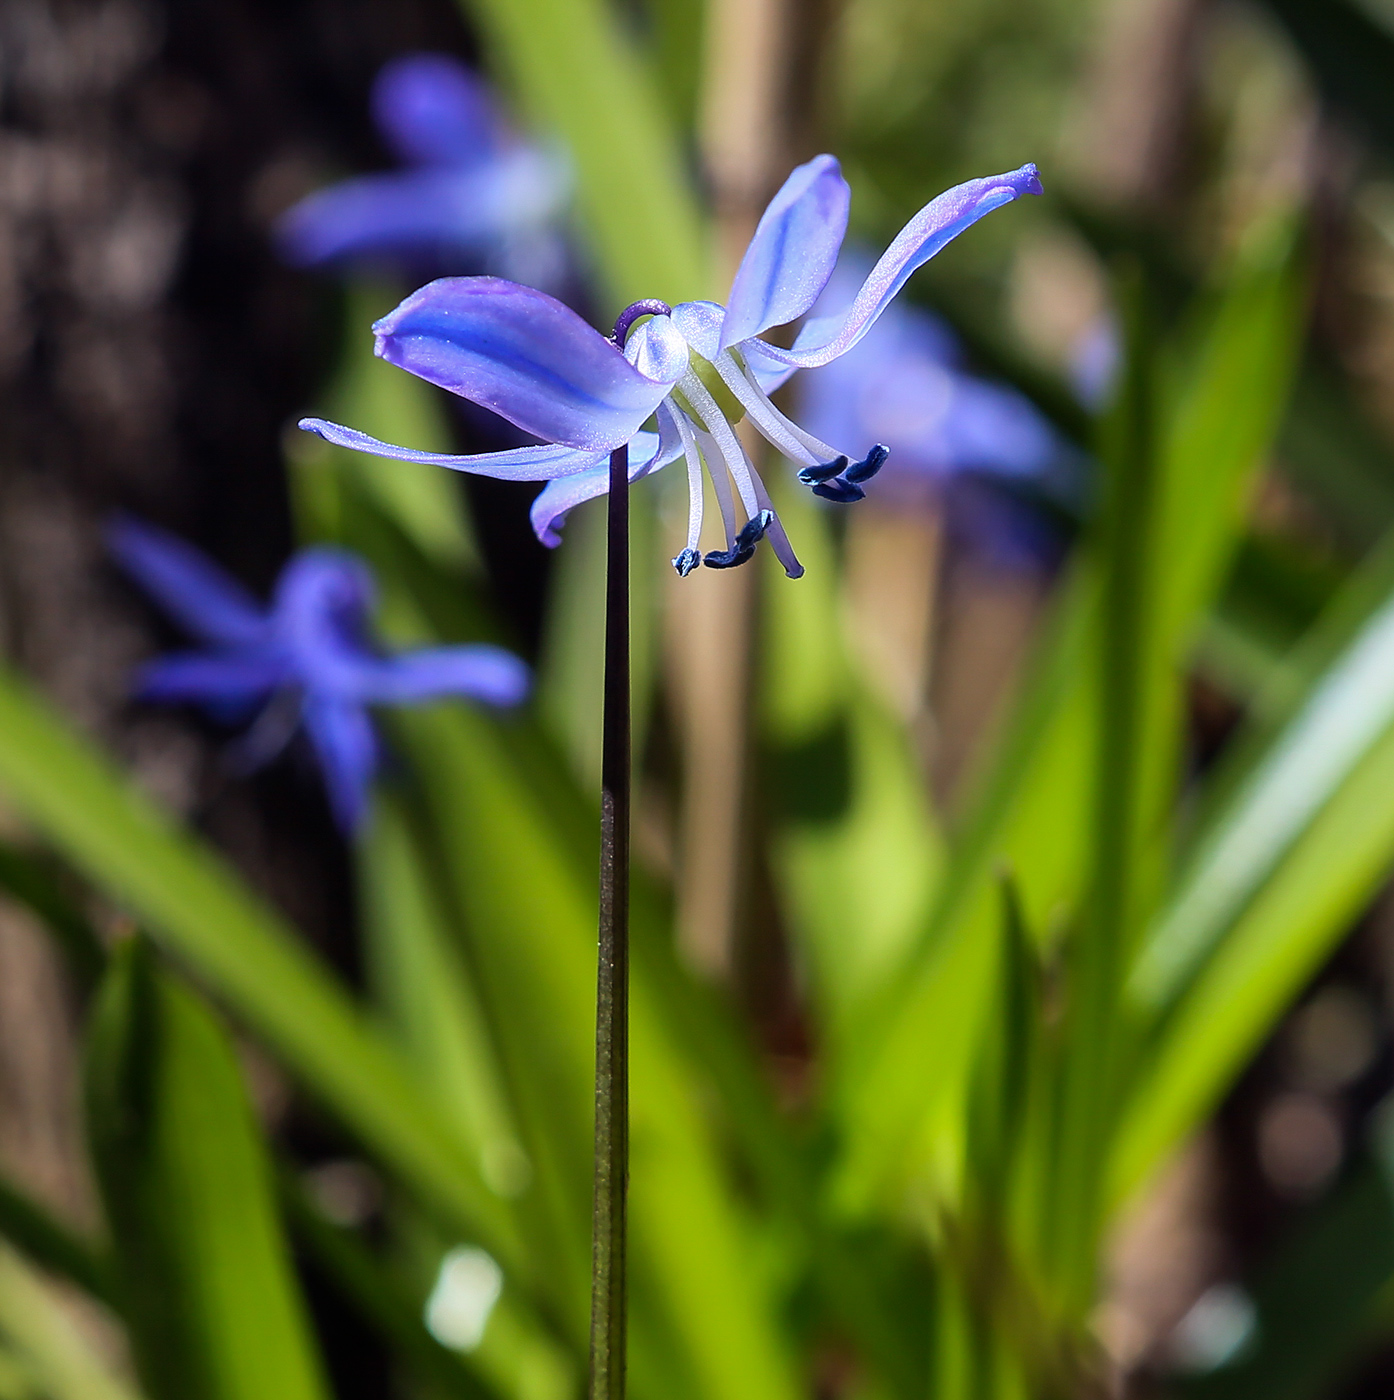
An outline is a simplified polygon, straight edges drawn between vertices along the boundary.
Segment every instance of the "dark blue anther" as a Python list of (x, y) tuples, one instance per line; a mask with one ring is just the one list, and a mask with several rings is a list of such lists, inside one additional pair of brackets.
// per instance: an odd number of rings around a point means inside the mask
[(735, 547), (737, 552), (753, 550), (773, 522), (775, 516), (771, 510), (762, 510), (749, 519), (736, 536)]
[(838, 476), (848, 467), (849, 459), (843, 454), (830, 462), (803, 467), (798, 473), (798, 478), (803, 484), (811, 486)]
[(634, 303), (621, 312), (616, 322), (612, 339), (622, 350), (625, 346), (628, 333), (634, 322), (644, 316), (649, 315), (655, 316), (671, 314), (671, 306), (657, 299), (645, 299)]
[(863, 460), (852, 465), (843, 474), (843, 479), (850, 483), (859, 484), (869, 480), (881, 469), (889, 455), (889, 447), (877, 443)]
[(702, 562), (702, 556), (698, 550), (689, 547), (684, 549), (677, 557), (671, 561), (679, 576), (685, 578)]
[(831, 481), (815, 484), (812, 488), (813, 494), (834, 502), (844, 504), (855, 502), (864, 498), (865, 493), (860, 487), (840, 477)]
[(754, 546), (741, 549), (708, 552), (703, 558), (703, 566), (719, 569), (731, 568), (745, 563), (754, 557), (755, 551)]

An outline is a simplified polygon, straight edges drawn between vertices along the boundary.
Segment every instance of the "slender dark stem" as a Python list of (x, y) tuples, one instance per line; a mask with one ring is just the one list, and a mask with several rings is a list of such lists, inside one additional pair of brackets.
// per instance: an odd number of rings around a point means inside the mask
[[(630, 691), (629, 520), (628, 446), (624, 444), (611, 453), (608, 505), (605, 654), (603, 721), (599, 944), (597, 999), (590, 1400), (623, 1400), (626, 1390), (628, 1105), (628, 1004), (631, 751)], [(666, 303), (638, 302), (622, 313), (615, 327), (615, 342), (622, 348), (633, 321), (646, 314), (668, 314)]]

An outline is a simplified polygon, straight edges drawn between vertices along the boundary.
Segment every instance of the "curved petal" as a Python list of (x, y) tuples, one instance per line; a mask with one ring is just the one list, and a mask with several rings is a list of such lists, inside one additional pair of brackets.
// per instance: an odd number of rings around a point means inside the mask
[(587, 471), (608, 455), (607, 451), (589, 451), (549, 444), (509, 449), (491, 453), (456, 455), (419, 451), (387, 443), (354, 429), (317, 418), (306, 418), (299, 421), (299, 428), (317, 435), (334, 445), (390, 459), (428, 463), (503, 480), (550, 480)]
[(531, 685), (530, 669), (522, 660), (502, 648), (489, 645), (467, 645), (424, 649), (394, 657), (379, 659), (363, 667), (360, 677), (361, 696), (365, 701), (389, 704), (410, 704), (446, 695), (462, 695), (494, 706), (514, 706), (526, 698)]
[(707, 301), (682, 303), (673, 308), (671, 319), (682, 335), (696, 353), (709, 361), (715, 361), (722, 347), (721, 333), (727, 310), (718, 303)]
[(491, 160), (468, 170), (438, 167), (361, 177), (336, 184), (306, 197), (283, 214), (274, 230), (279, 250), (285, 260), (300, 267), (437, 252), (481, 255), (518, 230), (540, 226), (555, 215), (565, 201), (569, 177), (564, 167), (546, 153), (524, 148), (508, 156)]
[(790, 351), (760, 341), (760, 351), (766, 356), (796, 367), (811, 368), (829, 363), (857, 343), (914, 272), (956, 236), (991, 211), (1027, 194), (1043, 193), (1035, 164), (1029, 164), (1006, 174), (969, 181), (941, 194), (911, 219), (874, 267), (849, 308), (840, 315), (808, 321)]
[(367, 812), (369, 784), (377, 763), (377, 743), (370, 719), (361, 704), (320, 696), (306, 696), (303, 719), (324, 776), (331, 809), (342, 831), (350, 833), (357, 829)]
[(344, 550), (322, 547), (300, 551), (282, 573), (277, 585), (274, 615), (277, 640), (307, 695), (337, 695), (356, 699), (360, 670), (364, 662), (377, 661), (370, 648), (366, 623), (375, 598), (374, 580), (366, 564), (357, 556)]
[(414, 53), (390, 61), (379, 72), (373, 86), (371, 103), (374, 120), (386, 143), (407, 164), (464, 166), (486, 158), (495, 151), (504, 133), (497, 107), (486, 83), (453, 57), (438, 53)]
[(567, 306), (544, 293), (497, 277), (442, 278), (420, 289), (375, 325), (377, 355), (408, 371), (490, 409), (538, 438), (576, 448), (606, 452), (631, 438), (664, 397), (673, 381), (656, 382), (631, 365), (623, 353)]
[(159, 658), (141, 667), (136, 676), (135, 692), (139, 699), (157, 703), (199, 702), (234, 711), (272, 692), (287, 680), (287, 667), (267, 649), (242, 653), (177, 653)]
[(720, 348), (724, 349), (774, 326), (786, 324), (805, 314), (813, 305), (833, 271), (847, 227), (851, 191), (834, 156), (822, 154), (794, 170), (764, 212), (737, 271), (729, 297)]
[[(609, 466), (607, 461), (586, 472), (549, 482), (532, 502), (530, 518), (536, 536), (544, 545), (554, 548), (561, 543), (560, 529), (568, 512), (576, 506), (608, 492), (609, 482)], [(682, 443), (670, 414), (666, 410), (659, 415), (662, 434), (641, 432), (629, 443), (629, 480), (633, 482), (657, 470), (682, 455)]]
[(263, 610), (249, 592), (202, 553), (171, 534), (126, 516), (113, 522), (106, 533), (109, 550), (121, 565), (163, 609), (192, 635), (221, 646), (244, 646), (256, 643), (266, 635), (267, 623)]

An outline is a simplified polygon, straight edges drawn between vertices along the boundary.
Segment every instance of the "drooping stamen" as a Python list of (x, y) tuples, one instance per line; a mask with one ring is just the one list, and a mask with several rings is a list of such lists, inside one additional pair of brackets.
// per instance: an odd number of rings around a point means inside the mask
[(723, 569), (735, 567), (745, 563), (754, 557), (755, 550), (752, 546), (745, 549), (734, 549), (723, 551), (710, 551), (703, 557), (703, 566), (715, 569)]
[(733, 549), (736, 531), (735, 510), (729, 471), (725, 468), (724, 460), (711, 434), (701, 429), (695, 429), (694, 433), (715, 492), (722, 517), (727, 549)]
[(720, 456), (724, 459), (740, 494), (747, 517), (753, 517), (759, 510), (748, 462), (738, 438), (716, 401), (694, 372), (689, 369), (679, 382), (679, 389), (698, 415), (707, 431), (714, 440)]
[(849, 464), (849, 458), (845, 455), (839, 455), (834, 460), (802, 468), (798, 473), (798, 479), (802, 484), (810, 486), (829, 480), (842, 474)]
[(848, 483), (858, 484), (866, 482), (877, 474), (888, 458), (890, 450), (885, 444), (876, 444), (862, 461), (851, 465), (842, 475)]
[(848, 504), (864, 499), (865, 493), (862, 488), (842, 478), (835, 478), (829, 481), (816, 484), (812, 488), (813, 494), (838, 504)]
[(684, 413), (664, 403), (659, 406), (660, 422), (666, 414), (674, 424), (682, 443), (687, 469), (689, 500), (689, 519), (686, 546), (672, 563), (683, 578), (701, 562), (699, 547), (703, 519), (704, 499), (702, 461), (692, 428)]
[(717, 356), (715, 366), (723, 381), (743, 406), (752, 423), (773, 446), (791, 460), (807, 467), (816, 466), (838, 456), (836, 450), (807, 432), (776, 407), (750, 371), (737, 360), (728, 349)]
[(770, 517), (765, 531), (770, 545), (789, 578), (794, 579), (802, 577), (805, 571), (795, 554), (786, 532), (769, 498), (763, 482), (757, 475), (755, 479), (758, 497), (764, 514)]

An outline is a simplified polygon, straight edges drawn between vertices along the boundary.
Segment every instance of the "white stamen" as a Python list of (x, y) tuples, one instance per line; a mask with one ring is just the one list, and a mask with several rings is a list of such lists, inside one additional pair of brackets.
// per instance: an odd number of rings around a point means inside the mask
[(785, 456), (803, 466), (812, 466), (830, 462), (843, 454), (809, 434), (775, 407), (753, 376), (741, 367), (728, 350), (720, 353), (714, 363), (723, 381), (742, 404), (755, 427)]
[(766, 531), (766, 537), (789, 578), (801, 578), (805, 571), (795, 554), (779, 516), (772, 503), (762, 480), (751, 468), (757, 490), (757, 498), (762, 509), (770, 511), (773, 518)]
[(711, 434), (702, 429), (693, 429), (712, 481), (721, 513), (726, 536), (726, 546), (729, 551), (734, 548), (736, 530), (735, 513), (729, 473), (718, 447)]
[(739, 491), (748, 518), (754, 517), (760, 509), (743, 449), (730, 424), (712, 396), (696, 375), (689, 369), (679, 382), (679, 389), (696, 411), (706, 429), (714, 439), (720, 455), (725, 461)]
[(704, 493), (702, 461), (692, 428), (685, 414), (678, 410), (669, 408), (665, 400), (658, 411), (671, 413), (682, 442), (687, 469), (689, 496), (689, 517), (686, 547), (691, 550), (698, 550), (703, 519)]

